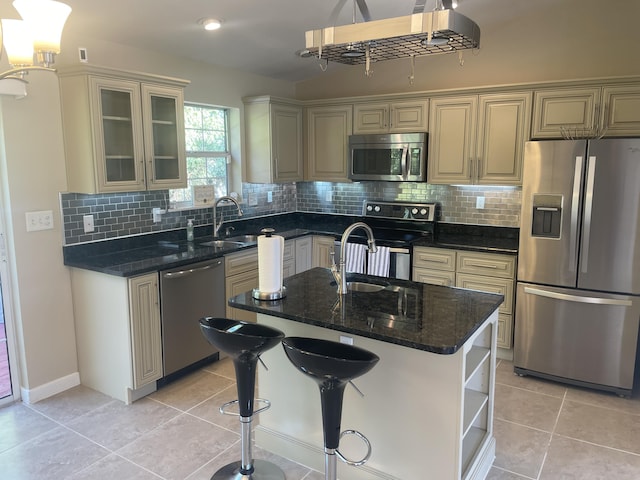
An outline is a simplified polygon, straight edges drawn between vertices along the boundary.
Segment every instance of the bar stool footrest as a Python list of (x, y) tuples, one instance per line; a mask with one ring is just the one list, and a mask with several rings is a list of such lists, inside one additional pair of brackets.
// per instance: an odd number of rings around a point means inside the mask
[[(223, 414), (233, 416), (242, 416), (238, 413), (232, 412), (225, 410), (232, 405), (240, 403), (238, 399), (223, 403), (219, 408), (220, 413)], [(262, 403), (266, 406), (253, 411), (254, 415), (262, 412), (270, 408), (271, 404), (269, 400), (258, 398), (254, 399), (254, 403)]]

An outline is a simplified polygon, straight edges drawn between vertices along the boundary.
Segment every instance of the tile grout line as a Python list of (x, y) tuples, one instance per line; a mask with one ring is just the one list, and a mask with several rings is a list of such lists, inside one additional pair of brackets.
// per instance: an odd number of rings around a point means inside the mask
[(538, 475), (536, 480), (541, 480), (541, 476), (544, 468), (545, 463), (549, 454), (549, 449), (550, 451), (552, 441), (556, 430), (562, 410), (564, 406), (567, 394), (567, 390), (565, 390), (560, 407), (556, 416), (556, 418), (548, 440), (547, 444)]

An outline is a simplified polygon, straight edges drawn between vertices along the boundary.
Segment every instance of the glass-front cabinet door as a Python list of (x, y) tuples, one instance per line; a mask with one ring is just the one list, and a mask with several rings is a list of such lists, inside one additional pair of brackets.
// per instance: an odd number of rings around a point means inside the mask
[(94, 119), (95, 137), (96, 178), (99, 191), (145, 190), (143, 130), (139, 83), (122, 80), (114, 80), (92, 76), (91, 81), (95, 115)]
[(184, 137), (184, 118), (182, 89), (154, 85), (142, 84), (142, 114), (144, 121), (147, 189), (183, 188), (187, 186), (186, 171), (186, 159)]

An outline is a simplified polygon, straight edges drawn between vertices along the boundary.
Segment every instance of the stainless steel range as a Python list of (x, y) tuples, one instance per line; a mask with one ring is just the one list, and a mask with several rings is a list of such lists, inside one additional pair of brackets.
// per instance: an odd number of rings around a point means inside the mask
[[(389, 277), (409, 280), (411, 272), (411, 247), (414, 242), (425, 237), (433, 237), (435, 232), (438, 204), (434, 203), (419, 203), (378, 201), (364, 200), (362, 214), (365, 222), (372, 228), (377, 245), (390, 247), (390, 262)], [(339, 262), (340, 248), (339, 240), (334, 247), (336, 254), (336, 262)], [(353, 242), (364, 241), (366, 237), (352, 235)]]

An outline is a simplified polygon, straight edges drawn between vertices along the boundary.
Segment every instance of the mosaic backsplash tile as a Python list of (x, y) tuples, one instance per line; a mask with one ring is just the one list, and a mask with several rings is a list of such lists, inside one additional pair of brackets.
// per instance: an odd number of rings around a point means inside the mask
[[(353, 183), (300, 182), (289, 184), (243, 184), (242, 191), (244, 218), (290, 212), (334, 213), (360, 216), (364, 199), (392, 201), (441, 202), (441, 222), (514, 227), (519, 227), (521, 196), (521, 189), (515, 187), (454, 186), (419, 183), (365, 182)], [(162, 215), (160, 222), (153, 222), (153, 208), (166, 210), (168, 203), (168, 191), (164, 191), (121, 193), (92, 195), (72, 193), (61, 193), (60, 199), (66, 245), (185, 228), (188, 218), (194, 219), (194, 226), (213, 224), (213, 208), (198, 208), (183, 210), (172, 210)], [(218, 220), (222, 214), (226, 220), (239, 218), (234, 206), (223, 206), (218, 208)], [(94, 215), (95, 232), (84, 233), (82, 216), (87, 214)], [(477, 197), (484, 197), (484, 209), (476, 209)]]

